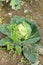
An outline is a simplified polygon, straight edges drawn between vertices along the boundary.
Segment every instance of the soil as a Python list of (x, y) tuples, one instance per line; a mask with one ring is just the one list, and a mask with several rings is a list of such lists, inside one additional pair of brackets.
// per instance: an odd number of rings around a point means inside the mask
[[(39, 0), (35, 2), (34, 0), (32, 4), (29, 4), (28, 0), (24, 0), (25, 2), (24, 6), (19, 10), (18, 11), (13, 10), (10, 7), (6, 5), (6, 6), (4, 5), (4, 7), (2, 8), (2, 11), (0, 11), (0, 16), (2, 16), (4, 18), (3, 23), (9, 23), (11, 19), (11, 17), (13, 17), (14, 15), (22, 16), (28, 18), (29, 20), (33, 20), (36, 21), (37, 25), (39, 26), (41, 33), (41, 43), (43, 45), (43, 0)], [(0, 50), (0, 65), (29, 65), (29, 61), (26, 60), (26, 59), (24, 59), (25, 60), (25, 62), (20, 62), (20, 59), (23, 57), (22, 55), (16, 55), (15, 57), (14, 54), (11, 52), (8, 53), (9, 52), (3, 49), (3, 50)], [(43, 56), (40, 55), (39, 57), (39, 60), (40, 60), (40, 64), (43, 65)], [(27, 10), (29, 12), (24, 14), (24, 10)], [(5, 37), (0, 33), (0, 38)], [(11, 59), (13, 57), (13, 59)], [(28, 63), (26, 64), (26, 63)], [(13, 56), (14, 56), (14, 57)]]

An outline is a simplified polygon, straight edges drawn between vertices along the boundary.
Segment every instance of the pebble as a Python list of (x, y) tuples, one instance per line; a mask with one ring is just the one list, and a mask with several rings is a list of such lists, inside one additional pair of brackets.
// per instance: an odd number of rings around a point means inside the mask
[(4, 58), (2, 56), (2, 61), (4, 61)]
[(28, 11), (26, 8), (24, 11), (25, 14), (29, 12)]
[(12, 15), (13, 14), (9, 12), (8, 14), (11, 18)]

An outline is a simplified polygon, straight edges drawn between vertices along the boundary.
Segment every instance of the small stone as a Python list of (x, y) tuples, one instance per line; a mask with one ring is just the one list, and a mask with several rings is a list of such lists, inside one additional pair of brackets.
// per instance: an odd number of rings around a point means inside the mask
[(4, 58), (2, 56), (2, 61), (4, 61)]
[(24, 11), (25, 14), (29, 12), (28, 11), (26, 8)]
[(8, 14), (11, 18), (12, 15), (13, 14), (9, 12)]

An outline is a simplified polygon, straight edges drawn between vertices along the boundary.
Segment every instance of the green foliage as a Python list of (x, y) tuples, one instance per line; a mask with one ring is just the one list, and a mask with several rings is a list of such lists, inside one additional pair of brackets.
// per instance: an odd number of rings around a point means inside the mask
[(10, 5), (12, 8), (13, 9), (17, 10), (21, 8), (22, 4), (22, 1), (20, 0), (11, 0)]
[(35, 62), (38, 61), (38, 55), (37, 51), (34, 47), (30, 46), (25, 46), (23, 49), (23, 53), (26, 58), (31, 62)]
[(30, 35), (32, 30), (31, 29), (30, 25), (26, 23), (23, 21), (23, 23), (18, 25), (18, 27), (19, 31), (23, 38), (24, 36), (25, 40), (26, 38), (27, 40)]
[[(8, 3), (10, 1), (9, 6), (11, 6), (12, 9), (16, 10), (21, 9), (21, 8), (23, 5), (23, 1), (22, 0), (9, 0)], [(0, 2), (4, 2), (2, 1), (6, 2), (6, 0), (0, 0)]]
[(12, 43), (11, 39), (10, 39), (7, 37), (0, 40), (0, 46), (4, 46), (8, 44), (11, 44)]
[(16, 24), (12, 24), (8, 26), (8, 31), (9, 29), (10, 34), (8, 34), (11, 39), (15, 42), (21, 42), (19, 38), (20, 35), (19, 34), (18, 29)]
[(22, 42), (25, 43), (23, 45), (33, 44), (32, 45), (39, 43), (37, 42), (40, 41), (40, 37), (34, 37), (36, 38), (31, 38)]
[(23, 53), (26, 59), (27, 58), (30, 62), (34, 62), (33, 63), (38, 61), (38, 53), (35, 47), (37, 43), (38, 45), (40, 41), (40, 33), (39, 29), (37, 25), (34, 21), (30, 21), (23, 17), (18, 16), (14, 16), (11, 20), (9, 24), (0, 24), (0, 32), (4, 34), (5, 35), (6, 35), (8, 36), (0, 40), (0, 46), (7, 46), (7, 50), (14, 50), (15, 48), (16, 53), (18, 53), (20, 55), (22, 51)]
[(9, 32), (7, 28), (8, 24), (2, 24), (4, 25), (0, 24), (0, 30), (3, 34), (7, 35)]
[(6, 0), (0, 0), (0, 2), (4, 1)]
[(22, 51), (21, 47), (19, 46), (15, 46), (15, 48), (16, 52), (20, 55)]

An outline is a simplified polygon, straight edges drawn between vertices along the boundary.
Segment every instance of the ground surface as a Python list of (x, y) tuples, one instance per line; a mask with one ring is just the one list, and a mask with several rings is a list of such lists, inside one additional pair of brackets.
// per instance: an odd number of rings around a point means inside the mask
[[(13, 15), (16, 15), (23, 16), (31, 20), (35, 20), (39, 27), (41, 32), (41, 43), (43, 46), (43, 0), (38, 0), (38, 2), (34, 2), (30, 5), (28, 1), (29, 0), (26, 0), (25, 6), (21, 7), (23, 8), (17, 11), (11, 10), (12, 9), (6, 6), (4, 6), (2, 11), (0, 13), (0, 17), (1, 15), (4, 19), (3, 23), (9, 23), (10, 20)], [(28, 65), (30, 64), (22, 63), (21, 64), (20, 60), (22, 56), (23, 55), (20, 56), (16, 55), (15, 58), (13, 56), (14, 59), (12, 61), (11, 57), (14, 55), (10, 52), (9, 54), (6, 50), (0, 50), (0, 65)], [(41, 65), (43, 65), (43, 56), (40, 56), (39, 60), (40, 60)], [(28, 12), (27, 14), (24, 14), (24, 11), (25, 9), (29, 11)], [(0, 34), (0, 38), (4, 36)], [(27, 60), (26, 62), (28, 62)]]

